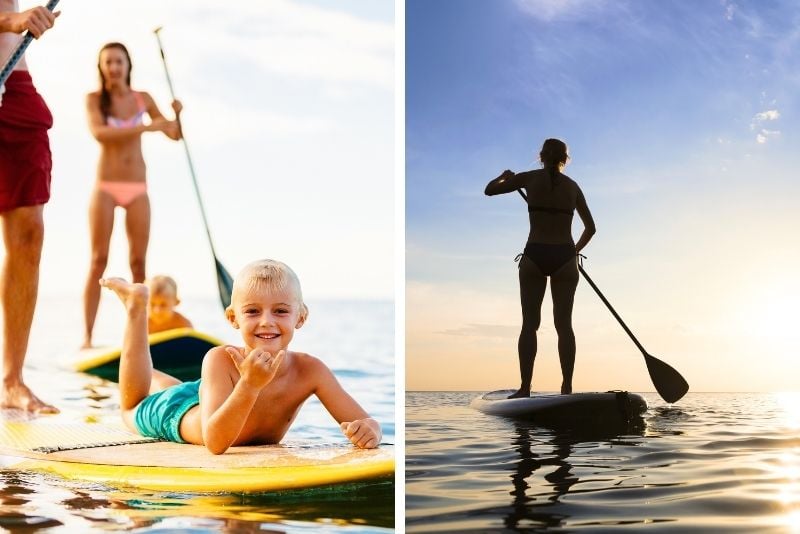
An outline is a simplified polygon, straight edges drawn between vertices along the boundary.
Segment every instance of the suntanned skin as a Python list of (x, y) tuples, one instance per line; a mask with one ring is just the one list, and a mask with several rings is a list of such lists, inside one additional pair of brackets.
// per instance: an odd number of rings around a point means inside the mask
[[(38, 291), (39, 265), (44, 234), (43, 205), (21, 207), (0, 213), (5, 254), (0, 275), (0, 302), (2, 306), (3, 366), (2, 386), (0, 390), (0, 407), (20, 409), (31, 413), (58, 413), (58, 409), (38, 398), (23, 381), (23, 368)], [(28, 31), (37, 39), (52, 26), (59, 13), (52, 13), (44, 7), (37, 7), (19, 13), (17, 0), (0, 0), (0, 61), (8, 58), (21, 39), (18, 34)], [(14, 67), (14, 71), (27, 71), (27, 65), (24, 55)]]
[[(55, 20), (61, 12), (52, 13), (43, 6), (35, 7), (19, 13), (18, 0), (0, 0), (0, 62), (9, 57), (20, 41), (20, 36), (14, 34), (21, 34), (29, 30), (33, 36), (38, 39), (49, 29), (53, 27)], [(29, 70), (24, 54), (13, 70)]]
[[(90, 131), (101, 147), (96, 180), (110, 182), (144, 182), (146, 178), (146, 167), (141, 148), (141, 135), (145, 132), (163, 132), (169, 139), (177, 140), (181, 138), (178, 118), (182, 109), (180, 102), (174, 101), (172, 106), (176, 116), (175, 120), (166, 119), (148, 93), (140, 92), (151, 122), (124, 128), (115, 128), (107, 125), (100, 108), (100, 90), (87, 94), (86, 105)], [(85, 327), (83, 347), (91, 347), (93, 328), (99, 303), (100, 291), (97, 281), (104, 273), (107, 263), (114, 218), (114, 201), (108, 193), (95, 188), (92, 193), (89, 211), (91, 250), (91, 261), (84, 292), (84, 315)], [(117, 48), (107, 48), (100, 53), (99, 62), (111, 100), (110, 114), (119, 118), (129, 118), (137, 114), (138, 108), (134, 92), (126, 81), (130, 67), (124, 52)], [(148, 194), (143, 194), (127, 205), (125, 223), (129, 246), (129, 261), (133, 282), (143, 282), (145, 278), (146, 258), (150, 229), (150, 204)]]
[[(373, 448), (379, 445), (382, 436), (380, 427), (340, 385), (328, 367), (318, 359), (308, 354), (287, 350), (295, 329), (303, 325), (306, 315), (304, 306), (298, 302), (291, 289), (275, 292), (264, 289), (254, 289), (241, 294), (234, 293), (232, 304), (226, 314), (233, 327), (241, 330), (244, 346), (238, 347), (229, 346), (212, 348), (204, 359), (201, 374), (200, 405), (191, 409), (180, 422), (180, 434), (187, 442), (206, 446), (211, 453), (220, 454), (235, 445), (278, 443), (287, 432), (304, 401), (315, 394), (339, 424), (345, 436), (355, 445), (362, 448)], [(135, 431), (134, 415), (137, 405), (149, 394), (179, 382), (175, 379), (153, 369), (147, 342), (147, 310), (148, 288), (141, 284), (132, 284), (120, 279), (101, 280), (101, 284), (117, 293), (127, 309), (127, 321), (120, 365), (120, 390), (123, 421)]]
[(174, 309), (180, 302), (171, 290), (167, 290), (162, 292), (155, 291), (150, 287), (148, 323), (148, 331), (150, 334), (178, 328), (193, 328), (191, 321)]

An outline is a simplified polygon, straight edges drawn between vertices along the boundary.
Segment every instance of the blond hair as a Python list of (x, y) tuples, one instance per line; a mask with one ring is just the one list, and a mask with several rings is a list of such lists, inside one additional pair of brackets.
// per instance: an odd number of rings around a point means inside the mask
[(146, 285), (149, 287), (151, 294), (164, 294), (171, 290), (172, 295), (176, 297), (178, 296), (177, 283), (172, 277), (164, 275), (158, 275), (150, 278), (146, 281)]
[(271, 292), (277, 292), (290, 288), (297, 300), (303, 316), (307, 315), (308, 311), (307, 307), (303, 301), (302, 292), (299, 280), (295, 272), (286, 264), (277, 260), (263, 259), (249, 263), (235, 277), (232, 290), (232, 301), (239, 294), (261, 289), (266, 289)]

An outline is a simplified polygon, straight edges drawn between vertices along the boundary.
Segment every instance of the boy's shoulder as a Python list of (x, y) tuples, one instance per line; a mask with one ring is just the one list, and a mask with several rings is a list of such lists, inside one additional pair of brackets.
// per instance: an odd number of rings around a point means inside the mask
[(318, 378), (332, 374), (332, 372), (326, 364), (320, 359), (310, 354), (296, 351), (291, 351), (291, 357), (289, 361), (294, 368), (303, 375), (310, 378)]
[(205, 368), (209, 366), (216, 366), (222, 364), (228, 364), (233, 365), (233, 361), (230, 354), (228, 353), (226, 349), (230, 345), (222, 345), (210, 348), (203, 359), (202, 365)]
[(294, 351), (290, 351), (291, 359), (295, 365), (305, 368), (311, 369), (316, 368), (320, 366), (327, 368), (323, 362), (318, 358), (314, 356), (304, 352)]

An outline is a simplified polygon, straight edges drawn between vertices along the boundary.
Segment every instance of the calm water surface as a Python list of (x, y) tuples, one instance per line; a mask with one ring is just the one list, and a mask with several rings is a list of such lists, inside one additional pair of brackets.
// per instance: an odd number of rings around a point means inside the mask
[(409, 392), (406, 396), (406, 524), (409, 532), (457, 531), (504, 532), (524, 531), (533, 532), (773, 532), (800, 533), (800, 394), (690, 393), (676, 405), (668, 406), (654, 394), (644, 394), (650, 406), (643, 425), (614, 432), (581, 433), (543, 429), (531, 423), (486, 415), (468, 407), (477, 392)]
[[(35, 473), (0, 470), (0, 532), (97, 532), (111, 530), (213, 532), (377, 532), (391, 530), (394, 525), (394, 483), (387, 482), (258, 495), (211, 495), (124, 490), (66, 480)], [(291, 347), (319, 356), (333, 369), (343, 386), (383, 425), (384, 443), (394, 443), (394, 323), (392, 302), (310, 302), (311, 319), (296, 335)], [(118, 417), (118, 392), (115, 385), (94, 377), (58, 368), (75, 353), (80, 341), (80, 303), (76, 299), (42, 299), (37, 313), (25, 377), (39, 394), (63, 410), (90, 414), (99, 419)], [(347, 443), (333, 419), (315, 398), (307, 401), (286, 439), (310, 439), (335, 443)], [(228, 342), (237, 342), (237, 334), (224, 322), (218, 302), (186, 299), (181, 308), (199, 328)], [(111, 299), (103, 299), (98, 320), (98, 343), (120, 343), (122, 332), (121, 306)]]

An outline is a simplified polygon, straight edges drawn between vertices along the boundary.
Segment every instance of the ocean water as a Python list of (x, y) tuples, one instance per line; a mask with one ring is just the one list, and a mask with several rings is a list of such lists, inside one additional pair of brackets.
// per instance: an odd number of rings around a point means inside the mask
[(486, 415), (468, 407), (477, 392), (407, 392), (406, 397), (406, 525), (408, 532), (695, 532), (800, 533), (800, 393), (690, 393), (675, 405), (666, 405), (656, 394), (643, 394), (650, 405), (642, 426), (608, 432), (555, 431), (522, 421)]
[[(0, 531), (82, 532), (122, 531), (151, 532), (172, 531), (203, 532), (379, 532), (391, 530), (394, 525), (394, 485), (392, 481), (258, 495), (201, 494), (122, 490), (95, 484), (67, 481), (51, 475), (0, 469)], [(298, 331), (290, 347), (316, 355), (328, 364), (348, 392), (383, 426), (383, 443), (394, 444), (394, 309), (390, 301), (310, 301), (310, 320)], [(38, 394), (64, 411), (89, 414), (98, 419), (118, 417), (118, 391), (114, 383), (65, 369), (65, 363), (76, 354), (81, 338), (80, 302), (75, 298), (42, 297), (38, 305), (26, 368), (26, 380)], [(348, 444), (333, 419), (315, 397), (305, 403), (286, 440), (313, 440), (321, 442)], [(185, 298), (180, 308), (201, 330), (235, 344), (238, 334), (226, 324), (217, 300)], [(96, 332), (96, 344), (118, 344), (122, 341), (123, 309), (111, 294), (104, 295)]]

